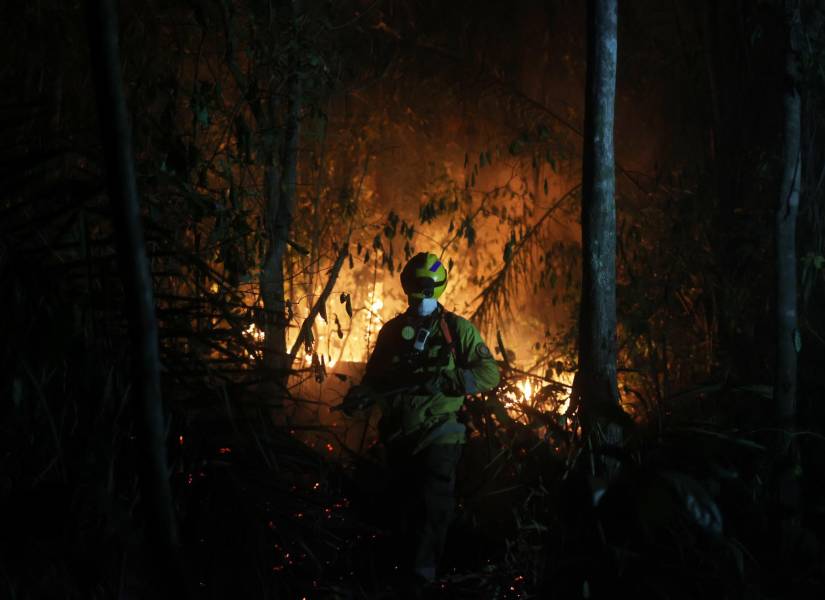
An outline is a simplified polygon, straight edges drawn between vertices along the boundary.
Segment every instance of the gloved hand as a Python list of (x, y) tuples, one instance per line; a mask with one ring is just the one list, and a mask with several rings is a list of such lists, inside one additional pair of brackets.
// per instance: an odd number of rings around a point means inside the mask
[(367, 407), (372, 399), (372, 390), (367, 386), (358, 384), (351, 387), (348, 391), (339, 407), (346, 415), (351, 416)]

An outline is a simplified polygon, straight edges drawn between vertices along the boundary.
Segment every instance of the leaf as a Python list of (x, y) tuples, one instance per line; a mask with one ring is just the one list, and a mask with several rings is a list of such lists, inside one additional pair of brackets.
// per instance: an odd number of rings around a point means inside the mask
[(336, 327), (336, 333), (339, 339), (342, 339), (344, 335), (342, 329), (339, 319), (337, 315), (338, 314), (334, 314), (334, 323)]
[(676, 494), (681, 501), (682, 508), (695, 524), (711, 535), (721, 535), (723, 530), (723, 519), (720, 509), (708, 492), (701, 484), (691, 477), (683, 473), (675, 471), (661, 471), (658, 475)]
[(314, 378), (316, 382), (321, 383), (325, 380), (326, 376), (326, 372), (323, 354), (319, 356), (317, 352), (312, 355), (312, 366), (314, 373)]
[(545, 157), (547, 162), (550, 166), (552, 171), (555, 172), (556, 170), (556, 165), (555, 160), (549, 148), (548, 148), (546, 152), (546, 157)]
[(509, 263), (512, 257), (513, 251), (513, 241), (508, 241), (505, 245), (503, 259), (505, 263)]
[(535, 408), (527, 404), (522, 404), (521, 408), (529, 418), (528, 425), (532, 430), (543, 426), (552, 431), (557, 435), (563, 436), (567, 435), (567, 431), (563, 428), (564, 416), (551, 412), (546, 412)]
[(345, 309), (351, 320), (353, 313), (351, 298), (349, 294), (346, 295)]
[(467, 243), (468, 247), (473, 246), (476, 238), (476, 231), (471, 223), (468, 218), (463, 225), (463, 236)]
[(488, 406), (492, 413), (496, 418), (499, 423), (503, 426), (507, 426), (512, 425), (513, 421), (506, 409), (506, 408), (501, 402), (496, 399), (490, 399), (488, 402)]
[(524, 143), (520, 139), (516, 139), (511, 142), (507, 150), (513, 155), (517, 155), (521, 153), (524, 147)]
[(537, 129), (537, 136), (540, 141), (547, 141), (550, 136), (550, 131), (548, 127), (542, 124)]
[(310, 254), (310, 251), (304, 247), (300, 245), (294, 241), (288, 239), (287, 241), (288, 245), (294, 249), (300, 254), (306, 256)]
[(209, 125), (209, 114), (208, 110), (206, 106), (201, 106), (197, 112), (196, 117), (199, 124), (205, 127)]
[(734, 390), (753, 394), (769, 400), (773, 398), (773, 386), (767, 385), (754, 384), (752, 385), (735, 386)]

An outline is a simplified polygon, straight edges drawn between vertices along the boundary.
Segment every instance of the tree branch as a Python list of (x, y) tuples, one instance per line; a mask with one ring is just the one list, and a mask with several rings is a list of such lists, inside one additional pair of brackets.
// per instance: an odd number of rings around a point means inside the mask
[(321, 308), (326, 302), (330, 295), (334, 287), (345, 260), (348, 255), (348, 240), (347, 243), (343, 244), (338, 256), (331, 270), (330, 275), (322, 292), (307, 317), (304, 321), (289, 354), (288, 367), (292, 364), (298, 351), (306, 338), (313, 324), (316, 317), (320, 312)]

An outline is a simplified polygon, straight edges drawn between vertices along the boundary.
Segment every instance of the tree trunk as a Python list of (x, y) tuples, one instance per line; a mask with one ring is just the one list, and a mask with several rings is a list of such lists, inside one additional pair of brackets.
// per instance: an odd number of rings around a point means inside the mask
[[(266, 316), (264, 359), (266, 368), (272, 373), (274, 381), (284, 381), (289, 367), (286, 339), (286, 331), (289, 324), (286, 315), (284, 268), (283, 264), (294, 212), (296, 197), (298, 150), (302, 93), (297, 50), (292, 50), (289, 59), (289, 77), (287, 83), (287, 109), (282, 150), (280, 157), (280, 177), (267, 176), (267, 184), (278, 186), (269, 193), (265, 216), (268, 236), (267, 249), (261, 279), (261, 290)], [(294, 24), (297, 13), (297, 0), (283, 2), (289, 14), (289, 22)]]
[[(608, 425), (610, 420), (603, 417), (618, 410), (617, 369), (615, 256), (616, 252), (616, 226), (613, 136), (614, 108), (617, 56), (617, 0), (588, 0), (588, 37), (582, 194), (582, 215), (583, 273), (579, 328), (579, 369), (577, 387), (584, 422), (589, 433)], [(613, 443), (620, 441), (620, 432), (609, 426), (608, 442)]]
[(265, 314), (264, 361), (265, 367), (275, 381), (285, 368), (286, 346), (285, 330), (288, 324), (282, 284), (282, 254), (276, 251), (276, 239), (278, 207), (281, 196), (281, 187), (278, 168), (275, 164), (274, 151), (264, 158), (268, 163), (265, 169), (264, 189), (265, 203), (264, 217), (267, 237), (266, 251), (261, 272), (260, 289)]
[(90, 48), (107, 180), (107, 186), (115, 229), (118, 256), (125, 297), (125, 311), (130, 331), (132, 358), (132, 389), (131, 400), (135, 421), (141, 503), (144, 508), (151, 556), (160, 575), (161, 596), (181, 598), (184, 594), (177, 531), (169, 481), (165, 441), (165, 422), (161, 400), (159, 344), (151, 275), (142, 230), (129, 123), (120, 70), (116, 15), (111, 0), (93, 0), (88, 7)]
[(799, 80), (799, 67), (800, 11), (795, 2), (785, 2), (787, 41), (785, 67), (785, 86), (783, 98), (784, 119), (783, 126), (783, 170), (776, 214), (776, 295), (777, 299), (776, 314), (777, 351), (774, 394), (775, 410), (781, 427), (791, 427), (796, 416), (797, 342), (799, 335), (797, 324), (797, 287), (796, 228), (799, 200), (801, 161), (801, 104), (798, 86)]

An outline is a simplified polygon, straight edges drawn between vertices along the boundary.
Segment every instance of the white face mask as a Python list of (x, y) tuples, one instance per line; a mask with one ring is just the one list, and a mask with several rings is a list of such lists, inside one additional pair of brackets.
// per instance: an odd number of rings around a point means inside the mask
[(416, 307), (416, 311), (418, 315), (423, 316), (429, 316), (437, 308), (438, 304), (437, 300), (434, 298), (424, 298)]

